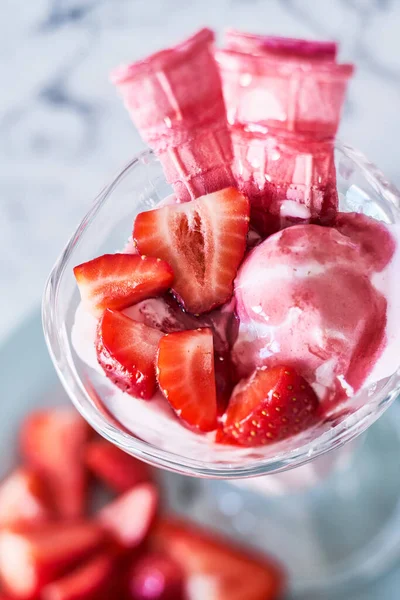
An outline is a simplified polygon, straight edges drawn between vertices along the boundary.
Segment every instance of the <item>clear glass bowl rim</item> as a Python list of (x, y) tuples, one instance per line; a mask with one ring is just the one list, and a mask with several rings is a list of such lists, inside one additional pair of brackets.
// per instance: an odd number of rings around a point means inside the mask
[[(340, 447), (362, 433), (379, 418), (400, 393), (400, 377), (398, 372), (391, 377), (380, 392), (380, 397), (373, 411), (368, 410), (370, 402), (317, 438), (318, 446), (314, 440), (288, 452), (283, 456), (258, 459), (244, 466), (213, 464), (196, 459), (189, 458), (171, 451), (161, 449), (119, 428), (96, 408), (74, 366), (72, 357), (68, 360), (68, 353), (64, 353), (62, 349), (70, 345), (68, 334), (57, 319), (57, 302), (59, 286), (69, 258), (76, 244), (116, 187), (126, 174), (140, 162), (153, 155), (152, 150), (145, 150), (132, 159), (98, 195), (53, 267), (46, 284), (43, 296), (42, 311), (42, 319), (45, 338), (48, 349), (58, 375), (66, 391), (76, 408), (91, 426), (106, 439), (128, 453), (152, 465), (183, 474), (199, 477), (222, 479), (235, 479), (261, 476), (284, 471), (301, 466), (330, 451)], [(400, 192), (389, 182), (375, 165), (368, 161), (362, 153), (346, 144), (336, 141), (335, 148), (352, 160), (368, 181), (382, 197), (392, 205), (395, 212), (400, 216)]]

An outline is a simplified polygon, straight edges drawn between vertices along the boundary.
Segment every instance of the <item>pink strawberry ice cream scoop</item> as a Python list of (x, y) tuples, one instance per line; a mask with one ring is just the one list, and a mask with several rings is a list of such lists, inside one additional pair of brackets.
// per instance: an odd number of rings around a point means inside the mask
[[(360, 389), (379, 362), (379, 378), (393, 374), (399, 363), (399, 342), (394, 340), (392, 330), (397, 331), (400, 300), (399, 286), (392, 288), (396, 270), (399, 266), (398, 229), (393, 232), (388, 227), (362, 215), (342, 214), (338, 221), (338, 229), (309, 224), (294, 226), (275, 234), (254, 249), (244, 261), (235, 282), (235, 294), (240, 322), (239, 336), (233, 349), (233, 359), (241, 375), (248, 375), (256, 366), (285, 364), (292, 367), (309, 381), (322, 401), (340, 401)], [(382, 357), (386, 365), (382, 371)]]
[(154, 150), (161, 160), (167, 180), (171, 183), (179, 200), (184, 201), (233, 185), (234, 181), (231, 170), (232, 151), (219, 72), (214, 56), (214, 33), (208, 29), (203, 29), (178, 45), (161, 51), (142, 60), (116, 69), (111, 76), (112, 82), (117, 86), (132, 119), (143, 138)]
[(311, 41), (302, 39), (281, 37), (256, 34), (238, 31), (233, 29), (226, 29), (224, 36), (224, 45), (227, 49), (256, 54), (286, 57), (291, 57), (295, 59), (322, 60), (326, 60), (330, 61), (335, 60), (337, 52), (337, 43), (330, 41)]

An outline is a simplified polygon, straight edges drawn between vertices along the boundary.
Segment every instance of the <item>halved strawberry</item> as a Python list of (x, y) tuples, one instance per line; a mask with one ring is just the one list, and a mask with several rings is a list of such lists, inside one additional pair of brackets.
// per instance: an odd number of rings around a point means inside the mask
[(20, 432), (20, 443), (22, 455), (28, 465), (38, 472), (43, 479), (51, 494), (56, 508), (61, 516), (67, 518), (76, 518), (82, 516), (85, 510), (87, 482), (85, 468), (83, 464), (83, 454), (84, 448), (90, 434), (90, 429), (87, 424), (73, 408), (58, 408), (33, 412), (25, 419)]
[(217, 441), (245, 446), (254, 446), (263, 445), (278, 441), (300, 432), (314, 423), (318, 414), (319, 404), (317, 396), (309, 384), (291, 368), (283, 366), (269, 368), (263, 367), (258, 369), (247, 379), (240, 382), (234, 390), (226, 413), (222, 418), (222, 431), (217, 434)]
[(184, 204), (169, 206), (141, 213), (136, 218), (133, 232), (133, 236), (141, 253), (162, 258), (172, 266), (175, 275), (173, 291), (186, 310), (195, 314), (206, 312), (226, 302), (232, 293), (232, 285), (239, 265), (244, 255), (249, 221), (249, 200), (234, 188), (227, 188)]
[(107, 309), (100, 320), (97, 333), (96, 348), (98, 361), (108, 378), (122, 390), (134, 396), (138, 396), (144, 399), (149, 399), (153, 396), (156, 386), (155, 363), (158, 344), (163, 334), (155, 329), (150, 328), (133, 320), (121, 313)]
[(158, 295), (166, 291), (171, 286), (173, 279), (173, 273), (171, 267), (165, 262), (159, 259), (131, 254), (107, 254), (75, 267), (74, 272), (79, 288), (82, 300), (86, 307), (96, 316), (100, 316), (106, 308), (120, 310), (147, 298)]
[(77, 523), (53, 523), (28, 532), (12, 530), (4, 530), (0, 532), (0, 578), (6, 591), (16, 598), (26, 600), (31, 600), (37, 597), (41, 589), (48, 583), (61, 575), (69, 568), (92, 552), (100, 548), (105, 541), (105, 533), (99, 524), (87, 522)]
[(7, 477), (0, 485), (0, 527), (30, 526), (45, 522), (51, 518), (52, 513), (49, 496), (46, 487), (40, 477), (34, 472), (26, 468), (20, 468)]
[(104, 553), (96, 556), (63, 577), (45, 586), (41, 593), (41, 600), (107, 600), (118, 597), (114, 590), (117, 583), (114, 579), (115, 571), (115, 559), (110, 553)]
[(132, 600), (187, 600), (183, 570), (172, 558), (165, 554), (157, 552), (149, 552), (138, 561), (134, 561), (131, 568), (128, 573), (128, 598)]
[(151, 542), (154, 547), (172, 557), (182, 569), (187, 578), (188, 598), (203, 598), (209, 600), (276, 600), (284, 590), (285, 578), (282, 568), (270, 557), (257, 555), (251, 552), (236, 547), (231, 541), (225, 540), (204, 531), (195, 526), (176, 519), (163, 519), (156, 527), (152, 535)]
[(152, 480), (151, 466), (131, 456), (105, 440), (94, 440), (87, 445), (85, 453), (85, 460), (86, 464), (93, 474), (97, 477), (113, 490), (118, 493), (122, 493), (127, 491), (136, 485), (142, 483), (147, 482)]
[(214, 430), (217, 424), (217, 406), (212, 331), (208, 328), (172, 333), (164, 336), (160, 341), (157, 362), (157, 375), (160, 388), (177, 415), (190, 426), (204, 432)]
[(113, 501), (101, 510), (98, 515), (99, 521), (102, 525), (114, 538), (122, 547), (131, 549), (135, 548), (141, 544), (147, 535), (155, 517), (158, 505), (158, 491), (155, 485), (150, 483), (144, 483), (136, 486)]

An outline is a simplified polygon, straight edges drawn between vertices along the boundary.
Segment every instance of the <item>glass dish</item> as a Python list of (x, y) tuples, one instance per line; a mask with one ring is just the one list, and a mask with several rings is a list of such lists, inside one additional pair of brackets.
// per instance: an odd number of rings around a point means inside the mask
[[(137, 213), (153, 207), (171, 193), (159, 162), (152, 152), (146, 151), (133, 159), (97, 197), (52, 270), (44, 292), (42, 316), (46, 341), (57, 372), (73, 403), (86, 420), (104, 437), (127, 452), (158, 467), (201, 478), (230, 480), (233, 486), (223, 481), (194, 482), (187, 479), (188, 487), (196, 491), (187, 507), (191, 517), (208, 523), (276, 555), (286, 563), (290, 577), (290, 598), (308, 598), (343, 597), (343, 593), (369, 582), (396, 561), (400, 553), (400, 542), (397, 533), (400, 522), (400, 491), (395, 474), (400, 467), (400, 429), (399, 406), (369, 430), (363, 444), (357, 438), (371, 426), (394, 401), (400, 390), (400, 371), (356, 395), (325, 418), (324, 422), (302, 434), (275, 445), (251, 449), (236, 449), (213, 445), (207, 437), (191, 434), (181, 439), (179, 432), (185, 429), (172, 420), (157, 421), (138, 417), (143, 402), (126, 396), (117, 400), (114, 385), (95, 369), (87, 366), (76, 353), (71, 342), (71, 332), (79, 297), (72, 267), (96, 256), (121, 249), (130, 236), (134, 218)], [(335, 147), (335, 164), (341, 211), (362, 212), (388, 223), (400, 222), (400, 194), (361, 153), (338, 142)], [(234, 480), (252, 478), (239, 482)]]
[[(301, 434), (279, 443), (259, 448), (245, 449), (214, 445), (208, 436), (200, 436), (185, 430), (180, 424), (161, 414), (154, 418), (151, 412), (151, 404), (128, 397), (117, 397), (114, 385), (100, 373), (85, 364), (77, 355), (71, 343), (71, 333), (75, 312), (79, 302), (79, 294), (73, 274), (73, 266), (108, 252), (115, 252), (130, 237), (132, 224), (137, 213), (155, 206), (172, 191), (164, 179), (160, 163), (151, 151), (145, 151), (130, 162), (98, 196), (54, 266), (45, 289), (43, 305), (43, 321), (46, 340), (54, 363), (61, 380), (75, 406), (93, 427), (107, 439), (129, 453), (154, 465), (189, 475), (212, 478), (233, 479), (271, 474), (298, 467), (353, 439), (364, 431), (389, 407), (400, 391), (400, 371), (362, 391), (328, 415), (323, 422)], [(335, 148), (335, 162), (339, 195), (342, 210), (363, 212), (388, 223), (400, 221), (399, 200), (396, 190), (386, 182), (380, 172), (357, 151), (338, 143)]]

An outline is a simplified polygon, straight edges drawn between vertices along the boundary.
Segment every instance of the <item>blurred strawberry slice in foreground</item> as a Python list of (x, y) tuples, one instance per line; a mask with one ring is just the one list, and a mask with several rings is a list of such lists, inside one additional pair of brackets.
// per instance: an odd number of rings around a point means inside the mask
[(114, 491), (118, 493), (126, 492), (138, 484), (153, 480), (150, 466), (143, 462), (131, 456), (105, 440), (94, 440), (87, 445), (85, 452), (85, 460), (86, 464), (93, 474)]
[(50, 506), (49, 497), (47, 490), (40, 477), (34, 472), (29, 469), (21, 468), (15, 471), (4, 480), (0, 485), (0, 528), (5, 527), (26, 526), (39, 524), (50, 519), (53, 513)]
[(14, 597), (23, 600), (32, 600), (36, 598), (41, 590), (45, 585), (61, 575), (72, 566), (97, 549), (105, 542), (105, 533), (99, 524), (87, 522), (77, 523), (54, 523), (29, 532), (4, 530), (0, 534), (0, 578), (4, 588)]
[(152, 536), (152, 540), (154, 547), (171, 556), (182, 569), (188, 579), (187, 586), (187, 595), (189, 600), (205, 599), (210, 600), (274, 600), (279, 598), (284, 588), (285, 578), (283, 571), (272, 559), (239, 549), (235, 548), (230, 541), (219, 538), (196, 527), (175, 519), (165, 519), (158, 524)]
[(128, 575), (128, 596), (130, 600), (188, 600), (185, 591), (185, 581), (183, 571), (179, 565), (171, 558), (166, 555), (156, 552), (149, 552), (140, 559), (134, 562)]
[(113, 598), (117, 599), (116, 591), (117, 581), (114, 577), (115, 573), (115, 558), (110, 554), (101, 554), (80, 565), (74, 570), (60, 579), (46, 586), (41, 593), (41, 600), (109, 600)]
[(113, 501), (101, 510), (98, 515), (99, 522), (115, 539), (122, 547), (132, 549), (138, 547), (145, 539), (153, 523), (156, 513), (158, 505), (158, 491), (155, 485), (148, 483), (144, 483), (135, 487)]
[(83, 455), (84, 447), (90, 434), (90, 429), (87, 424), (73, 408), (55, 408), (57, 409), (39, 411), (31, 413), (23, 423), (20, 433), (20, 445), (22, 455), (26, 462), (42, 476), (45, 483), (48, 487), (60, 516), (67, 518), (76, 518), (83, 515), (85, 507), (87, 487), (86, 482), (86, 473), (83, 463)]

